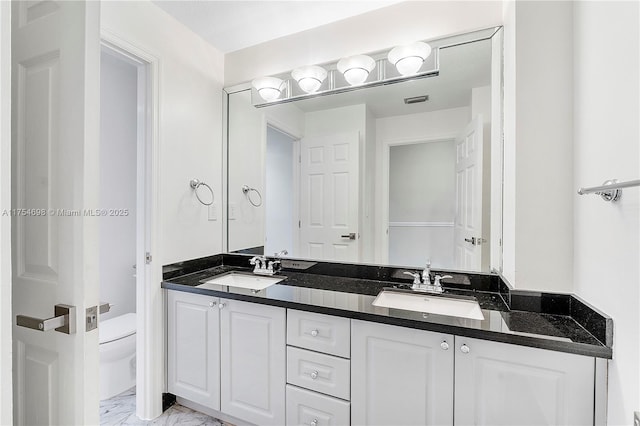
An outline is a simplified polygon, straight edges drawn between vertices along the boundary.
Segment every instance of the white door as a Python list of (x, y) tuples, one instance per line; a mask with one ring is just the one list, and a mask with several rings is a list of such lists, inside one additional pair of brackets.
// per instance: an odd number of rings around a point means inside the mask
[(454, 224), (454, 269), (465, 270), (480, 270), (482, 259), (482, 207), (483, 127), (482, 116), (478, 115), (473, 121), (469, 123), (460, 137), (456, 139), (456, 212)]
[(359, 132), (351, 132), (324, 136), (306, 137), (301, 140), (300, 229), (300, 243), (299, 253), (301, 257), (316, 259), (353, 262), (358, 260), (359, 242)]
[[(84, 209), (95, 209), (98, 204), (99, 94), (99, 3), (54, 1), (38, 2), (13, 2), (12, 13), (12, 125), (13, 129), (12, 206), (16, 211), (13, 218), (13, 278), (14, 400), (14, 422), (19, 425), (64, 424), (99, 424), (98, 330), (85, 332), (85, 308), (98, 305), (98, 218)], [(16, 325), (18, 314), (42, 319), (53, 317), (56, 303), (76, 306), (76, 317), (71, 322), (77, 332), (68, 334), (52, 330), (44, 332)]]
[(351, 368), (352, 385), (351, 402), (352, 425), (378, 425), (451, 425), (453, 421), (453, 372), (454, 366), (453, 339), (451, 335), (361, 321), (352, 320), (351, 337), (352, 341)]
[(529, 425), (593, 425), (594, 401), (594, 358), (590, 357), (455, 336), (455, 425), (502, 426)]
[(220, 323), (221, 351), (220, 361), (221, 371), (221, 412), (260, 426), (281, 426), (285, 423), (286, 345), (286, 320), (284, 308), (256, 304), (232, 300), (221, 299)]
[(218, 299), (210, 296), (177, 291), (168, 291), (167, 322), (167, 368), (168, 392), (215, 410), (220, 410), (220, 315), (218, 305)]

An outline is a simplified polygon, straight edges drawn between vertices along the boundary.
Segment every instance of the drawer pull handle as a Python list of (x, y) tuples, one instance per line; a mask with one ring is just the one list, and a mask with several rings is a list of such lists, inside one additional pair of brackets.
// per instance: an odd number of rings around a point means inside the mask
[(318, 421), (319, 420), (315, 419), (310, 422), (310, 426), (316, 426), (318, 425)]
[(310, 373), (310, 377), (314, 380), (317, 379), (318, 375), (318, 371), (313, 371)]
[(319, 331), (316, 329), (313, 330), (312, 329), (310, 333), (312, 337), (317, 337), (319, 335)]

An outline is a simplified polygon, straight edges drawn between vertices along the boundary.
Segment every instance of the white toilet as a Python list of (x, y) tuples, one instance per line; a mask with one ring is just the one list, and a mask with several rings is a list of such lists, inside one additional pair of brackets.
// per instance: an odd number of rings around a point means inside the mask
[(99, 326), (100, 383), (100, 400), (108, 399), (125, 391), (135, 386), (136, 380), (136, 313), (128, 313), (102, 321)]

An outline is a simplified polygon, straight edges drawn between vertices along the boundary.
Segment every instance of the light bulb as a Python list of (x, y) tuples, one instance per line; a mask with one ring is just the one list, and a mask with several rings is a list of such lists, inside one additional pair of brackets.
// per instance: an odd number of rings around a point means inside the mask
[(263, 99), (268, 102), (273, 101), (279, 98), (281, 94), (281, 89), (283, 80), (275, 77), (264, 77), (253, 80), (252, 83), (253, 87), (255, 88)]
[(300, 88), (307, 93), (313, 93), (320, 89), (321, 86), (327, 75), (327, 71), (322, 67), (313, 65), (315, 66), (309, 66), (298, 68), (292, 71), (291, 75), (297, 82)]
[(395, 65), (399, 73), (404, 76), (414, 74), (418, 72), (424, 61), (431, 53), (432, 49), (429, 45), (423, 42), (417, 42), (415, 43), (396, 47), (391, 50), (388, 55), (388, 60)]
[(347, 82), (351, 85), (359, 85), (364, 83), (375, 66), (375, 61), (370, 57), (366, 55), (357, 55), (345, 58), (344, 58), (339, 61), (336, 68), (343, 74)]

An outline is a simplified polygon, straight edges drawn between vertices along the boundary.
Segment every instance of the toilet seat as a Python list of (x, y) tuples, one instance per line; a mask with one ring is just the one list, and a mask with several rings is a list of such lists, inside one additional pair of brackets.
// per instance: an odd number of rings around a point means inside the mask
[(136, 313), (128, 313), (116, 317), (101, 321), (99, 327), (99, 343), (102, 344), (112, 342), (126, 337), (136, 333)]

